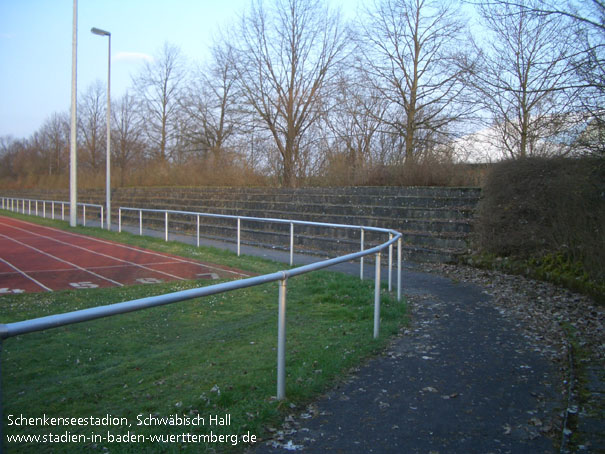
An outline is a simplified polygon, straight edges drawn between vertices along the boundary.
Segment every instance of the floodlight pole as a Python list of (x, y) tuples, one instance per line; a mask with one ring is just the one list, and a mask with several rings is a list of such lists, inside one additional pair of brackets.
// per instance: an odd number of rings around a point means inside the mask
[(107, 133), (106, 156), (106, 219), (107, 229), (111, 231), (111, 99), (110, 90), (111, 68), (111, 34), (110, 32), (93, 27), (91, 30), (92, 33), (101, 36), (108, 36), (108, 65), (107, 88), (107, 102), (106, 123)]
[(73, 0), (73, 16), (72, 39), (72, 74), (71, 97), (71, 114), (70, 137), (70, 226), (75, 227), (77, 224), (77, 137), (77, 0)]

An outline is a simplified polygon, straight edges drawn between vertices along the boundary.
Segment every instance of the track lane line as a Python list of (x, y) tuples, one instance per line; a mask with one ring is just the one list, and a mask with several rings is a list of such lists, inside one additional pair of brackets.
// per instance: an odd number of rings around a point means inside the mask
[(25, 272), (1, 257), (0, 256), (0, 261), (1, 261), (16, 271), (24, 277), (32, 281), (39, 286), (47, 291), (52, 292), (53, 290), (43, 284), (31, 276), (30, 276)]
[[(71, 244), (49, 236), (44, 235), (14, 226), (11, 226), (1, 222), (0, 225), (4, 225), (30, 234), (44, 239), (52, 241), (78, 249), (123, 263), (128, 265), (133, 266), (152, 272), (161, 274), (177, 280), (186, 280), (185, 278), (166, 272), (147, 267), (147, 266), (122, 259), (77, 245)], [(104, 268), (102, 267), (91, 267), (87, 269), (100, 268)]]
[(81, 267), (78, 265), (70, 262), (66, 260), (60, 258), (27, 244), (17, 240), (11, 238), (5, 235), (0, 233), (0, 237), (7, 239), (21, 245), (53, 259), (71, 266), (81, 271), (83, 271), (103, 280), (110, 282), (123, 288), (124, 284), (105, 277), (94, 272)]
[[(106, 244), (125, 249), (131, 250), (150, 255), (171, 259), (183, 263), (193, 264), (215, 270), (240, 276), (241, 277), (249, 277), (252, 275), (215, 266), (208, 264), (171, 255), (164, 254), (154, 251), (147, 250), (123, 244), (92, 237), (50, 227), (28, 222), (29, 221), (15, 220), (18, 222), (68, 235), (80, 238), (94, 241), (102, 244)], [(27, 232), (31, 232), (30, 231), (23, 229)], [(8, 218), (12, 220), (15, 218)], [(15, 228), (15, 226), (8, 226)]]

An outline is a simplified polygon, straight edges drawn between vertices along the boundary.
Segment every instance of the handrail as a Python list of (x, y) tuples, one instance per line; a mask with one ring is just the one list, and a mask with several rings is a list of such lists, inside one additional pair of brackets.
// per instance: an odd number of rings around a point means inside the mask
[[(165, 212), (166, 232), (168, 227), (168, 213), (176, 213), (198, 216), (198, 236), (199, 234), (199, 216), (236, 219), (238, 226), (238, 243), (241, 220), (287, 223), (291, 225), (310, 225), (339, 228), (360, 229), (362, 233), (362, 242), (360, 251), (269, 274), (192, 289), (118, 303), (16, 322), (0, 324), (0, 353), (1, 351), (1, 341), (10, 337), (115, 315), (178, 302), (272, 282), (279, 281), (277, 371), (277, 398), (281, 400), (285, 398), (285, 325), (287, 280), (300, 275), (370, 255), (375, 254), (374, 329), (373, 338), (379, 337), (380, 321), (380, 292), (381, 254), (384, 249), (389, 248), (389, 268), (391, 264), (392, 247), (395, 242), (398, 246), (398, 286), (397, 299), (401, 300), (401, 233), (394, 230), (375, 227), (369, 227), (267, 218), (262, 218), (190, 212), (182, 212), (171, 210), (156, 210), (137, 208), (119, 207), (119, 229), (121, 230), (121, 210)], [(380, 245), (364, 250), (363, 230), (389, 234), (389, 239)], [(5, 208), (5, 198), (2, 198), (2, 208)], [(389, 270), (389, 292), (390, 288), (390, 268)]]
[[(10, 211), (19, 213), (19, 202), (22, 202), (22, 209), (21, 214), (26, 214), (25, 204), (28, 202), (28, 215), (32, 215), (32, 201), (34, 204), (35, 215), (39, 215), (39, 204), (42, 203), (42, 217), (46, 219), (46, 204), (51, 204), (51, 219), (55, 220), (55, 206), (56, 204), (61, 206), (61, 220), (65, 220), (65, 206), (70, 206), (70, 203), (66, 201), (50, 200), (21, 198), (9, 197), (1, 197), (1, 208)], [(82, 215), (83, 226), (86, 226), (86, 207), (90, 207), (100, 209), (101, 228), (104, 228), (104, 206), (100, 204), (97, 204), (78, 202), (77, 205), (83, 208), (83, 217)], [(17, 206), (15, 209), (15, 201)]]
[[(169, 238), (169, 214), (174, 214), (194, 216), (197, 218), (196, 227), (196, 243), (199, 248), (200, 244), (200, 217), (237, 220), (236, 246), (237, 254), (239, 257), (241, 253), (241, 220), (258, 222), (273, 223), (290, 224), (290, 258), (289, 262), (290, 266), (294, 266), (294, 226), (297, 225), (360, 230), (360, 249), (364, 251), (365, 232), (371, 231), (381, 233), (395, 234), (395, 231), (383, 228), (367, 226), (294, 220), (290, 220), (277, 218), (265, 218), (235, 215), (225, 215), (221, 214), (176, 210), (124, 207), (119, 207), (118, 214), (118, 231), (121, 232), (122, 228), (122, 211), (131, 211), (139, 213), (139, 235), (143, 236), (143, 212), (152, 213), (164, 213), (164, 237), (167, 242)], [(388, 275), (388, 290), (392, 291), (392, 246), (389, 250)], [(363, 281), (364, 271), (364, 263), (363, 258), (365, 255), (360, 257), (360, 277)], [(398, 279), (398, 301), (401, 297), (400, 286), (400, 276)], [(401, 251), (398, 249), (399, 263), (400, 268)]]

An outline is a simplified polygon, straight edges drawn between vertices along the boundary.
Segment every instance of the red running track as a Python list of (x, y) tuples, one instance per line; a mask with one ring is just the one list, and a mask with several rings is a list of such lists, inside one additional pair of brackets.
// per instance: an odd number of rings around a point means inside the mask
[(67, 289), (74, 289), (106, 287), (156, 283), (176, 280), (238, 278), (251, 276), (240, 271), (226, 267), (197, 261), (73, 233), (7, 217), (0, 216), (0, 294), (51, 291)]

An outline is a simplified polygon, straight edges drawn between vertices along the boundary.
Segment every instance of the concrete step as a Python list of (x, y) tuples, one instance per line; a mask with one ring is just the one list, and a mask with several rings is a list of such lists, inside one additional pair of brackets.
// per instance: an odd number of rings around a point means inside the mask
[[(233, 215), (384, 227), (396, 229), (404, 234), (404, 254), (408, 259), (422, 261), (452, 261), (467, 250), (468, 237), (472, 231), (472, 220), (480, 195), (478, 188), (390, 188), (378, 187), (281, 189), (277, 188), (170, 188), (120, 188), (113, 191), (112, 197), (113, 217), (117, 220), (117, 207), (123, 206), (191, 211)], [(295, 226), (296, 248), (332, 254), (357, 250), (360, 240), (360, 232), (356, 230), (329, 230), (319, 227), (305, 227)], [(243, 221), (242, 226), (242, 241), (247, 243), (282, 248), (289, 247), (289, 224), (262, 224)], [(202, 236), (235, 242), (236, 234), (236, 221), (232, 220), (201, 218), (200, 229)], [(53, 200), (68, 200), (68, 192), (63, 191), (20, 191), (16, 194), (5, 191), (4, 195)], [(185, 232), (196, 232), (196, 218), (170, 215), (170, 228)], [(80, 191), (79, 201), (104, 204), (105, 190)], [(144, 213), (145, 227), (152, 225), (163, 231), (164, 219), (162, 214), (152, 215)], [(138, 213), (124, 213), (124, 222), (138, 223)], [(379, 240), (368, 233), (366, 237), (368, 245)]]
[(355, 198), (339, 196), (312, 196), (294, 199), (282, 196), (270, 197), (263, 196), (207, 198), (201, 197), (189, 198), (173, 194), (156, 195), (158, 196), (125, 197), (119, 196), (113, 200), (126, 202), (137, 207), (142, 204), (169, 209), (173, 207), (192, 207), (198, 210), (202, 207), (218, 207), (237, 210), (244, 209), (271, 210), (289, 212), (298, 212), (302, 211), (320, 213), (339, 210), (345, 207), (349, 209), (353, 208), (362, 211), (379, 207), (383, 210), (394, 210), (402, 208), (455, 209), (468, 209), (474, 206), (473, 200), (468, 198), (440, 197), (387, 197)]
[[(315, 220), (322, 218), (358, 218), (362, 219), (377, 218), (396, 220), (455, 220), (468, 221), (474, 214), (474, 207), (442, 208), (394, 207), (376, 206), (325, 205), (319, 204), (301, 204), (266, 202), (262, 203), (226, 202), (216, 205), (208, 203), (192, 204), (181, 201), (162, 199), (145, 201), (139, 200), (124, 200), (120, 199), (113, 202), (115, 210), (118, 206), (139, 207), (193, 211), (207, 213), (248, 216), (255, 217), (269, 217), (303, 219), (313, 218)], [(328, 222), (343, 222), (341, 221), (327, 221)], [(350, 223), (355, 221), (346, 221)]]
[[(435, 246), (435, 244), (427, 243), (425, 236), (431, 236), (448, 238), (460, 238), (464, 239), (471, 230), (471, 224), (467, 221), (435, 220), (431, 221), (419, 220), (399, 220), (387, 218), (378, 218), (345, 216), (307, 215), (298, 215), (295, 220), (376, 227), (391, 228), (409, 234), (411, 238), (419, 238), (419, 244)], [(316, 226), (305, 226), (295, 225), (295, 231), (310, 235), (334, 235), (338, 237), (359, 238), (358, 230), (344, 229), (338, 229)], [(230, 229), (237, 225), (237, 221), (233, 219), (216, 218), (200, 216), (200, 229), (215, 227)], [(252, 225), (258, 225), (258, 229), (263, 229), (279, 232), (289, 232), (290, 227), (289, 223), (262, 223), (243, 219), (241, 222), (244, 229)], [(189, 228), (194, 228), (197, 223), (196, 216), (190, 215), (185, 216), (170, 214), (170, 224), (177, 222), (187, 224)], [(143, 212), (144, 222), (164, 223), (164, 215), (160, 213), (153, 213)], [(125, 222), (138, 223), (139, 216), (137, 212), (123, 211), (122, 218)], [(291, 213), (280, 213), (264, 213), (268, 218), (286, 219)], [(259, 213), (250, 213), (250, 214), (258, 217)], [(241, 211), (238, 215), (244, 215)]]

